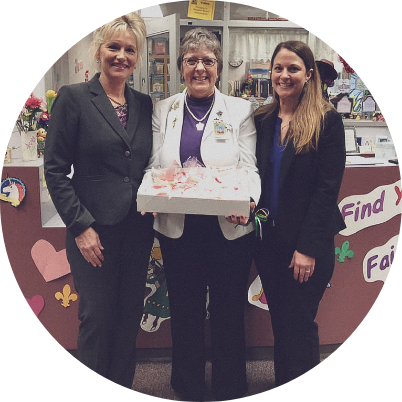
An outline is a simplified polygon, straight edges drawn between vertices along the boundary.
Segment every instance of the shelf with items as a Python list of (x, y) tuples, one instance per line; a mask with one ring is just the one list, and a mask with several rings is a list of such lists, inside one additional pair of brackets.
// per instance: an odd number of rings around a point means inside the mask
[[(170, 66), (170, 56), (167, 54), (157, 54), (159, 53), (168, 51), (167, 45), (164, 41), (160, 43), (165, 43), (165, 46), (161, 46), (155, 47), (155, 43), (156, 39), (151, 39), (154, 44), (152, 48), (153, 53), (148, 53), (148, 72), (149, 92), (154, 102), (164, 99), (170, 96), (169, 86), (170, 76), (169, 72)], [(150, 42), (151, 38), (148, 39)]]
[(169, 73), (169, 64), (170, 60), (169, 49), (169, 33), (164, 33), (166, 34), (157, 35), (147, 38), (148, 52), (148, 75), (149, 93), (154, 103), (170, 96), (169, 87), (170, 76)]

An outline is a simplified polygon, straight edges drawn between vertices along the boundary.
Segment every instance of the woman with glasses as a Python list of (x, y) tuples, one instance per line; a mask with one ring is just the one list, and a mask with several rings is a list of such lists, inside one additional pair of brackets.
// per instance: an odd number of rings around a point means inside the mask
[[(204, 401), (206, 356), (205, 345), (205, 321), (207, 313), (207, 293), (209, 288), (208, 308), (211, 330), (212, 391), (216, 400), (227, 400), (243, 397), (247, 390), (245, 336), (243, 311), (246, 298), (249, 272), (252, 259), (253, 224), (247, 225), (249, 216), (216, 216), (173, 214), (157, 214), (154, 226), (159, 235), (165, 269), (171, 312), (172, 350), (172, 367), (171, 386), (185, 401)], [(165, 167), (182, 166), (190, 159), (202, 166), (237, 166), (247, 168), (251, 198), (257, 203), (260, 195), (260, 179), (257, 171), (255, 154), (256, 134), (251, 103), (244, 100), (224, 95), (214, 86), (222, 69), (221, 46), (215, 35), (206, 29), (196, 28), (186, 34), (181, 44), (177, 65), (186, 83), (186, 89), (181, 93), (157, 103), (154, 110), (153, 121), (154, 147), (149, 167)]]

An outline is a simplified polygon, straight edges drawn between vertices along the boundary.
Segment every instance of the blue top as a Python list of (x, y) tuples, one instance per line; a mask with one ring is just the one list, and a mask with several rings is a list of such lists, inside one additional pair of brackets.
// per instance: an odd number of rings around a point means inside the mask
[[(180, 150), (180, 159), (182, 164), (190, 157), (196, 157), (200, 163), (204, 164), (201, 157), (200, 146), (204, 130), (198, 131), (196, 127), (197, 121), (191, 116), (186, 107), (184, 107), (184, 117), (181, 137)], [(186, 94), (188, 106), (193, 114), (199, 119), (200, 119), (206, 114), (212, 103), (215, 95), (209, 97), (200, 99), (191, 97)], [(204, 129), (208, 119), (209, 115), (201, 122), (204, 123)]]
[(276, 220), (278, 207), (279, 187), (280, 173), (281, 161), (285, 145), (278, 145), (280, 135), (282, 119), (278, 117), (276, 123), (275, 130), (275, 134), (273, 139), (273, 143), (270, 152), (270, 169), (266, 178), (265, 189), (265, 199), (267, 204), (266, 206), (269, 212), (269, 217)]

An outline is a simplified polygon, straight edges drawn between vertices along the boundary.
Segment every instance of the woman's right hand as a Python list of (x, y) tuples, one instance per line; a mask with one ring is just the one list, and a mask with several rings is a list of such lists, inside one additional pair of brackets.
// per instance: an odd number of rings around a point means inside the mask
[(88, 227), (85, 231), (75, 238), (76, 244), (86, 261), (95, 267), (97, 266), (101, 267), (104, 260), (104, 257), (101, 250), (105, 250), (104, 249), (100, 241), (98, 233), (91, 227)]

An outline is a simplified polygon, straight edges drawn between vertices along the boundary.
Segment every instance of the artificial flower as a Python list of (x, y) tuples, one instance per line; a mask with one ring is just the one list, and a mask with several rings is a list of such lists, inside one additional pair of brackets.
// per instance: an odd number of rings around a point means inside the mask
[(53, 98), (57, 96), (56, 92), (53, 90), (49, 90), (47, 91), (46, 92), (46, 98)]

